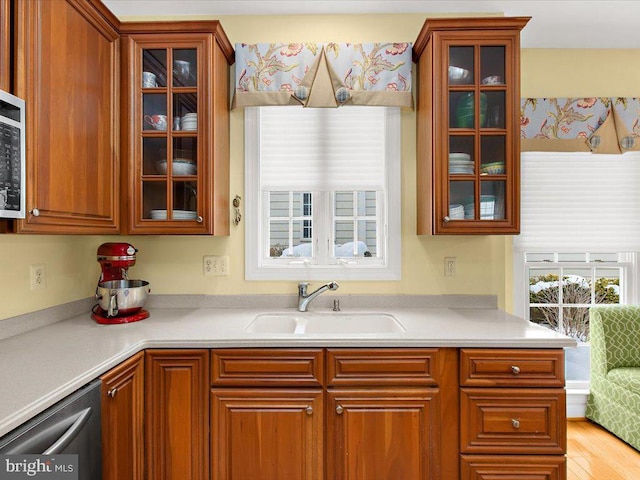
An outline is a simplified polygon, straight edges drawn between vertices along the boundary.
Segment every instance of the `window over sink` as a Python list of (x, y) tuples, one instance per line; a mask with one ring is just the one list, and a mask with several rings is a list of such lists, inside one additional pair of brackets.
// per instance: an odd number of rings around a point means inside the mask
[(247, 210), (246, 243), (246, 278), (250, 280), (321, 280), (325, 279), (382, 280), (400, 280), (400, 113), (398, 108), (349, 106), (336, 109), (268, 106), (245, 108), (245, 190)]

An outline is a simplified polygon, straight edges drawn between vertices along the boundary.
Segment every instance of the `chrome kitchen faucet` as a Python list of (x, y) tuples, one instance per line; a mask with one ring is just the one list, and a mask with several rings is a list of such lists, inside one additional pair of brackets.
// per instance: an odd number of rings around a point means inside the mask
[(335, 282), (331, 282), (324, 285), (308, 295), (307, 290), (309, 283), (303, 282), (298, 284), (298, 311), (302, 312), (306, 312), (309, 304), (313, 299), (322, 293), (328, 290), (334, 291), (338, 289), (339, 285)]

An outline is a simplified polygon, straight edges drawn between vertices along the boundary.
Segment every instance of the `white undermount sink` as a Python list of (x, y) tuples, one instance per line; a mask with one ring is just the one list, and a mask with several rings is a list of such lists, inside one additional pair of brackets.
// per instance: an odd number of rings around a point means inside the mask
[(407, 331), (393, 315), (382, 313), (343, 313), (339, 312), (325, 313), (297, 312), (295, 313), (267, 313), (257, 315), (246, 328), (246, 332), (257, 333), (284, 334), (378, 334), (399, 333)]

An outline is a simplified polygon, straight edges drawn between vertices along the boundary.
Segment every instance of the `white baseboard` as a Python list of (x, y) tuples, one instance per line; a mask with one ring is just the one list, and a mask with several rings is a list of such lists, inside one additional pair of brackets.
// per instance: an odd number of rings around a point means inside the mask
[(586, 404), (589, 393), (589, 389), (573, 389), (567, 388), (566, 394), (566, 415), (568, 419), (585, 418)]

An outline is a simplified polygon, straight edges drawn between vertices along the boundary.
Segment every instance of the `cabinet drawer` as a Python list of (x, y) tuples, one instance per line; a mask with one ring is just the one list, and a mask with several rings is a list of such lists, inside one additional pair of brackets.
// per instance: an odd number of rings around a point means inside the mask
[(564, 351), (560, 349), (533, 350), (515, 349), (461, 349), (460, 380), (462, 386), (510, 386), (549, 387), (563, 387), (565, 383), (564, 372)]
[(461, 459), (461, 480), (505, 480), (524, 479), (549, 480), (566, 480), (566, 458), (562, 456), (511, 456), (507, 455), (495, 456), (473, 455), (463, 455)]
[(219, 349), (212, 352), (212, 362), (211, 369), (212, 375), (211, 384), (221, 386), (285, 386), (289, 385), (302, 386), (321, 386), (323, 379), (323, 349)]
[(461, 453), (548, 454), (563, 454), (566, 450), (566, 432), (565, 391), (560, 389), (477, 388), (462, 388), (460, 400), (461, 414)]
[(370, 349), (328, 349), (327, 354), (327, 377), (329, 386), (350, 385), (376, 386), (387, 385), (413, 385), (436, 386), (438, 382), (434, 376), (438, 369), (439, 353), (437, 349)]

